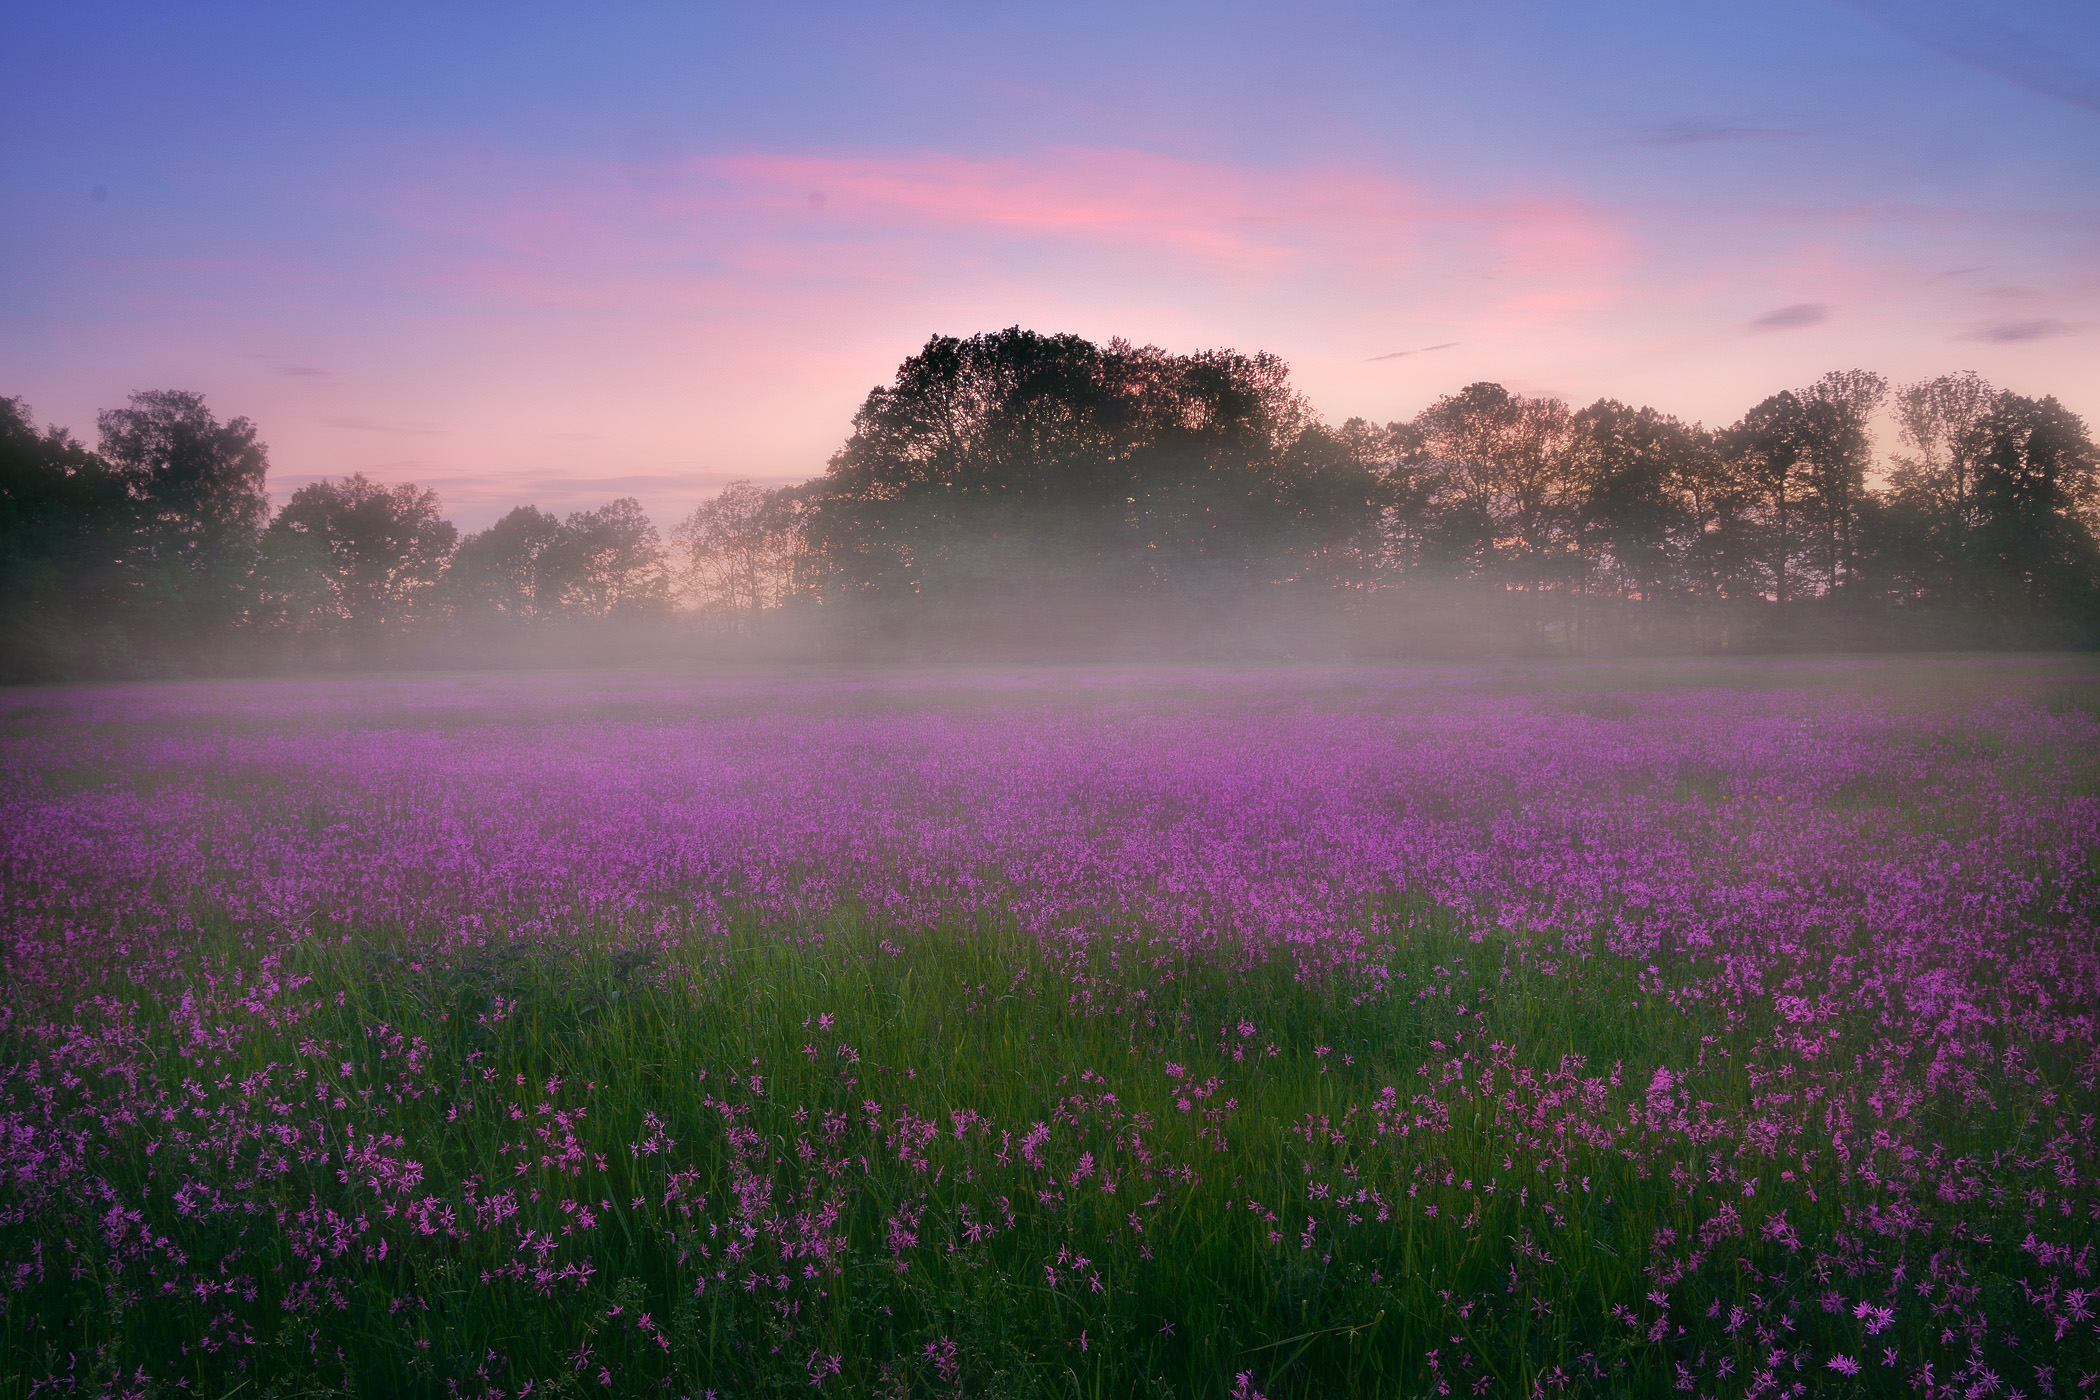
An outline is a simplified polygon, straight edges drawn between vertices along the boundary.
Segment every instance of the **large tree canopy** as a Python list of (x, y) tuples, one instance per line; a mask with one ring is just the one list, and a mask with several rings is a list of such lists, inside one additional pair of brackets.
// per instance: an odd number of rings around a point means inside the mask
[(2090, 609), (2100, 589), (2100, 551), (2092, 529), (2100, 503), (2100, 456), (2080, 420), (2051, 397), (2039, 401), (2006, 392), (1997, 397), (1990, 410), (1970, 431), (1966, 454), (1975, 466), (1976, 527), (1973, 532), (1974, 564), (1980, 588), (2001, 611), (2019, 613), (2059, 608)]
[(1379, 480), (1317, 428), (1276, 357), (1215, 350), (1189, 355), (1012, 329), (968, 338), (936, 337), (899, 368), (892, 384), (871, 391), (855, 418), (852, 435), (809, 496), (809, 531), (832, 591), (892, 596), (1052, 590), (1147, 592), (1187, 585), (1235, 585), (1301, 574), (1340, 538), (1376, 526)]
[(384, 485), (359, 475), (310, 483), (295, 492), (270, 527), (264, 576), (266, 601), (284, 621), (315, 630), (374, 629), (402, 624), (416, 617), (421, 600), (434, 588), (456, 542), (456, 528), (439, 516), (436, 492), (410, 484)]
[(560, 586), (551, 569), (542, 568), (562, 534), (562, 523), (552, 514), (526, 504), (515, 508), (486, 529), (463, 539), (445, 575), (446, 602), (467, 617), (496, 617), (519, 622), (540, 621), (560, 614)]
[(101, 458), (122, 477), (135, 504), (134, 573), (154, 599), (161, 627), (222, 627), (237, 618), (259, 535), (270, 513), (265, 483), (269, 460), (254, 426), (246, 417), (219, 424), (198, 393), (156, 390), (132, 395), (128, 407), (103, 412), (98, 419)]
[(59, 427), (39, 433), (27, 406), (15, 399), (0, 399), (0, 681), (37, 680), (126, 670), (134, 659), (127, 638), (116, 626), (138, 586), (123, 564), (136, 552), (137, 508), (124, 477)]

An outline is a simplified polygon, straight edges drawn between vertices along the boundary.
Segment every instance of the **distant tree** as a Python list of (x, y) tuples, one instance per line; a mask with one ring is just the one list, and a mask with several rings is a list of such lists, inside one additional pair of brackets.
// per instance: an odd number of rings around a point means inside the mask
[(1581, 567), (1571, 548), (1576, 515), (1575, 434), (1571, 413), (1559, 400), (1515, 396), (1499, 385), (1482, 381), (1436, 401), (1415, 418), (1425, 460), (1439, 473), (1450, 504), (1444, 512), (1445, 529), (1458, 532), (1450, 542), (1468, 556), (1477, 572), (1532, 590), (1566, 585)]
[(2100, 456), (2082, 420), (2051, 397), (2037, 400), (2007, 393), (1999, 395), (1963, 444), (1965, 458), (1973, 465), (1973, 557), (1979, 584), (2000, 610), (2032, 614), (2052, 611), (2090, 616), (2100, 589), (2100, 546), (2096, 546), (2093, 527), (2100, 508)]
[[(964, 340), (937, 336), (864, 400), (851, 436), (807, 498), (808, 538), (822, 567), (821, 588), (846, 597), (978, 596), (1073, 589), (1130, 593), (1242, 587), (1252, 582), (1320, 575), (1337, 553), (1337, 535), (1357, 536), (1377, 521), (1378, 473), (1322, 437), (1305, 438), (1314, 421), (1279, 358), (1220, 350), (1182, 356), (1117, 340), (1100, 347), (1075, 336), (1047, 336), (1013, 328)], [(1303, 474), (1318, 462), (1318, 484)]]
[(673, 531), (672, 540), (683, 590), (704, 610), (753, 628), (767, 609), (778, 606), (794, 588), (801, 551), (800, 497), (791, 490), (764, 491), (746, 479), (737, 479), (697, 507)]
[(123, 567), (132, 552), (137, 510), (124, 478), (60, 427), (38, 432), (27, 406), (17, 399), (0, 398), (0, 682), (32, 681), (124, 672), (135, 660), (130, 640), (123, 629), (125, 606), (137, 589)]
[(1398, 583), (1411, 579), (1433, 563), (1435, 545), (1440, 535), (1442, 498), (1435, 470), (1424, 456), (1422, 434), (1412, 423), (1396, 421), (1379, 426), (1359, 417), (1346, 420), (1335, 436), (1349, 461), (1372, 478), (1370, 533), (1363, 545), (1370, 581)]
[(1966, 605), (1966, 585), (1971, 569), (1971, 535), (1978, 522), (1976, 494), (1978, 427), (1996, 403), (1999, 392), (1972, 371), (1905, 385), (1895, 393), (1895, 413), (1905, 454), (1898, 455), (1890, 480), (1891, 503), (1908, 527), (1890, 545), (1911, 563), (1918, 591), (1925, 598), (1945, 601), (1958, 609)]
[(667, 611), (671, 600), (668, 560), (658, 532), (637, 499), (625, 496), (595, 510), (572, 513), (538, 558), (535, 587), (535, 603), (543, 609), (551, 600), (565, 616), (600, 619), (649, 616)]
[(442, 590), (450, 607), (463, 616), (495, 616), (523, 622), (541, 621), (560, 611), (559, 587), (543, 577), (543, 561), (562, 538), (563, 526), (555, 516), (527, 504), (515, 508), (488, 528), (463, 539), (446, 569)]
[(1278, 456), (1274, 499), (1285, 517), (1276, 538), (1274, 581), (1359, 591), (1376, 585), (1387, 564), (1384, 535), (1385, 515), (1393, 500), (1389, 474), (1392, 451), (1390, 435), (1372, 432), (1361, 420), (1351, 420), (1338, 430), (1308, 423)]
[(1685, 575), (1697, 540), (1700, 518), (1695, 505), (1709, 455), (1704, 432), (1645, 406), (1637, 410), (1615, 400), (1601, 400), (1574, 415), (1572, 453), (1580, 541), (1597, 587), (1607, 593), (1652, 603), (1671, 594), (1690, 591)]
[(1334, 582), (1332, 566), (1358, 538), (1375, 539), (1379, 489), (1376, 471), (1330, 441), (1290, 382), (1288, 366), (1273, 354), (1215, 350), (1180, 356), (1115, 340), (1106, 348), (1105, 381), (1112, 390), (1106, 421), (1128, 434), (1112, 457), (1085, 477), (1103, 527), (1094, 532), (1096, 567), (1117, 591), (1220, 597), (1278, 580), (1323, 585)]
[(261, 531), (268, 517), (267, 452), (248, 418), (219, 423), (196, 392), (157, 391), (133, 394), (127, 407), (99, 414), (100, 455), (122, 479), (135, 505), (135, 522), (126, 564), (135, 592), (129, 610), (159, 635), (194, 638), (225, 630), (238, 619)]
[(1808, 467), (1815, 440), (1815, 415), (1800, 396), (1784, 390), (1758, 403), (1725, 435), (1730, 457), (1760, 516), (1763, 560), (1774, 600), (1783, 609), (1791, 598), (1800, 544), (1802, 497), (1808, 492)]
[(411, 484), (383, 485), (360, 475), (315, 482), (296, 490), (268, 529), (262, 573), (263, 607), (270, 619), (298, 630), (377, 630), (419, 620), (457, 541), (456, 528), (439, 516), (436, 492)]
[(1888, 382), (1880, 375), (1862, 370), (1829, 372), (1802, 394), (1806, 415), (1807, 493), (1803, 509), (1812, 537), (1816, 568), (1826, 592), (1836, 593), (1856, 574), (1861, 514), (1867, 503), (1866, 473), (1873, 454), (1871, 419), (1888, 397)]

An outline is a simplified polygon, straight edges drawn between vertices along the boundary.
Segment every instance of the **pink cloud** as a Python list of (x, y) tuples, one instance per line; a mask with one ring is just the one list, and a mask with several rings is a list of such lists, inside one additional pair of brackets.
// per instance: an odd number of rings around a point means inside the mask
[[(1956, 341), (1978, 325), (2100, 322), (2100, 278), (2049, 250), (2065, 233), (2047, 228), (2023, 244), (1976, 211), (1707, 209), (1616, 204), (1556, 187), (1460, 191), (1359, 162), (1269, 169), (1124, 149), (1059, 148), (1021, 156), (745, 152), (653, 164), (542, 159), (461, 147), (384, 152), (369, 178), (339, 178), (316, 197), (372, 234), (360, 258), (168, 253), (96, 273), (108, 283), (175, 289), (139, 303), (183, 311), (179, 345), (159, 319), (120, 322), (91, 348), (121, 386), (192, 385), (261, 423), (285, 478), (359, 471), (437, 482), (466, 525), (484, 523), (513, 497), (571, 509), (632, 490), (666, 523), (732, 475), (792, 480), (821, 472), (863, 394), (935, 332), (966, 334), (1010, 324), (1152, 341), (1182, 350), (1222, 344), (1278, 351), (1325, 415), (1398, 418), (1475, 378), (1642, 400), (1707, 420), (1728, 420), (1757, 398), (1843, 363), (1910, 377), (2019, 355), (2004, 377), (2038, 392), (2069, 392), (2100, 370), (2100, 335), (2049, 338), (2046, 359), (2017, 339)], [(1786, 335), (1751, 335), (1744, 326), (1779, 307), (1832, 306), (1827, 323)], [(2039, 287), (2032, 304), (1983, 306), (1976, 284)], [(1933, 277), (1977, 261), (1989, 242), (1989, 282)], [(55, 334), (40, 366), (89, 351)], [(327, 375), (285, 375), (285, 366), (326, 366)], [(1438, 353), (1377, 358), (1426, 345)]]
[(1422, 261), (1428, 241), (1460, 229), (1558, 276), (1625, 257), (1625, 241), (1606, 212), (1569, 199), (1439, 200), (1385, 170), (1343, 167), (1264, 171), (1129, 150), (1057, 149), (1028, 158), (971, 158), (938, 153), (864, 158), (787, 154), (746, 154), (688, 160), (641, 178), (615, 164), (502, 170), (448, 169), (391, 191), (384, 200), (392, 218), (463, 244), (455, 272), (483, 290), (568, 304), (584, 291), (678, 301), (746, 300), (749, 277), (794, 278), (823, 295), (914, 280), (930, 267), (996, 263), (1013, 248), (1126, 265), (1172, 260), (1181, 276), (1199, 274), (1256, 289), (1285, 278), (1400, 272)]

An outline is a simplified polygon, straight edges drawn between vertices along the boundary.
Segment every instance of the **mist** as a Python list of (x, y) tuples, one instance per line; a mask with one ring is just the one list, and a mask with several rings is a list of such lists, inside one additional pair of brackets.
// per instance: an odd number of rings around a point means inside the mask
[(0, 431), (8, 512), (0, 542), (0, 679), (22, 681), (380, 668), (582, 666), (674, 657), (709, 662), (1406, 659), (1964, 648), (2089, 648), (2100, 635), (2100, 459), (2084, 421), (2059, 404), (1956, 373), (1900, 386), (1857, 368), (1768, 394), (1718, 429), (1606, 398), (1580, 408), (1485, 381), (1455, 389), (1407, 420), (1324, 422), (1274, 354), (1184, 351), (1014, 329), (932, 339), (866, 396), (824, 470), (786, 488), (735, 481), (665, 531), (633, 496), (559, 516), (526, 503), (463, 538), (430, 488), (353, 476), (307, 482), (271, 511), (268, 447), (248, 418), (221, 421), (200, 394), (150, 390), (99, 416), (96, 448), (7, 399)]

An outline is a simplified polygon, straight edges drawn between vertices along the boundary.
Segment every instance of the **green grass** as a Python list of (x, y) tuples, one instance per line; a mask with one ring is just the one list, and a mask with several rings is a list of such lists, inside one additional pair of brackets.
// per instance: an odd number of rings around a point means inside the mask
[[(1482, 1079), (1500, 1043), (1499, 1087), (1585, 1056), (1599, 1121), (1623, 1120), (1656, 1065), (1702, 1065), (1698, 1092), (1731, 1117), (1750, 1106), (1753, 1046), (1771, 1027), (1675, 1010), (1614, 959), (1538, 970), (1539, 946), (1459, 938), (1435, 908), (1403, 902), (1378, 912), (1376, 958), (1400, 993), (1366, 1001), (1360, 979), (1301, 982), (1273, 963), (1241, 973), (1196, 961), (1151, 970), (1062, 965), (1000, 928), (888, 929), (849, 912), (797, 930), (740, 925), (727, 941), (680, 940), (650, 951), (544, 952), (509, 946), (417, 967), (414, 940), (331, 932), (291, 951), (300, 986), (275, 1030), (260, 1020), (208, 1051), (182, 1044), (184, 1016), (161, 1002), (133, 1023), (175, 1113), (152, 1157), (128, 1134), (130, 1161), (100, 1163), (159, 1205), (154, 1221), (189, 1258), (228, 1257), (257, 1296), (235, 1311), (252, 1343), (204, 1352), (227, 1300), (159, 1298), (77, 1219), (43, 1286), (14, 1294), (5, 1317), (3, 1394), (28, 1395), (31, 1378), (92, 1365), (111, 1386), (138, 1365), (185, 1357), (191, 1395), (516, 1393), (743, 1394), (810, 1391), (812, 1361), (842, 1393), (955, 1394), (927, 1347), (953, 1341), (959, 1387), (968, 1395), (1223, 1395), (1244, 1371), (1269, 1395), (1422, 1394), (1463, 1358), (1492, 1394), (1524, 1394), (1558, 1367), (1590, 1393), (1661, 1394), (1672, 1357), (1611, 1320), (1613, 1306), (1644, 1308), (1651, 1240), (1665, 1226), (1688, 1237), (1714, 1215), (1717, 1199), (1673, 1187), (1667, 1172), (1704, 1172), (1699, 1154), (1653, 1162), (1544, 1127), (1529, 1139)], [(551, 1233), (574, 1221), (561, 1201), (613, 1202), (581, 1244), (552, 1257), (594, 1265), (589, 1285), (543, 1297), (517, 1279), (483, 1277), (515, 1261), (514, 1231), (425, 1236), (387, 1226), (388, 1208), (427, 1194), (452, 1205), (516, 1189), (520, 1225)], [(1949, 1151), (2032, 1146), (2074, 1105), (2043, 1106), (2033, 1087), (1945, 1122)], [(1775, 1200), (1804, 1237), (1828, 1239), (1877, 1194), (1824, 1159)], [(285, 1309), (304, 1268), (292, 1241), (309, 1209), (373, 1222), (322, 1274), (340, 1281), (339, 1305)], [(405, 1138), (424, 1175), (413, 1191), (377, 1191), (340, 1178), (343, 1149), (376, 1132)], [(255, 1124), (300, 1122), (322, 1133), (331, 1159), (269, 1170)], [(1366, 1119), (1385, 1087), (1439, 1103), (1449, 1122), (1379, 1138)], [(779, 1247), (828, 1203), (842, 1247), (807, 1278)], [(587, 1159), (578, 1173), (540, 1164), (545, 1103), (573, 1113)], [(1690, 1281), (1724, 1309), (1771, 1285), (1711, 1268)], [(218, 1216), (166, 1196), (178, 1178), (245, 1203)], [(754, 1253), (695, 1295), (744, 1224), (758, 1225)], [(1018, 1142), (1034, 1123), (1056, 1125), (1040, 1170), (1020, 1164)], [(884, 1234), (900, 1213), (916, 1213), (919, 1242), (893, 1262)], [(1766, 1269), (1807, 1268), (1805, 1259), (1732, 1241)], [(254, 956), (231, 944), (199, 959), (226, 972)], [(1183, 1112), (1180, 1090), (1216, 1078), (1216, 1093)], [(1377, 1191), (1390, 1219), (1333, 1196)], [(672, 1170), (694, 1174), (680, 1189), (691, 1215), (665, 1197)], [(734, 1203), (756, 1181), (770, 1204), (757, 1214)], [(1802, 1327), (1844, 1332), (1852, 1319), (1803, 1315)], [(637, 1154), (657, 1122), (677, 1147)], [(971, 1218), (999, 1229), (973, 1244), (960, 1231)], [(957, 1111), (995, 1125), (954, 1135)], [(21, 1064), (40, 1050), (15, 1038), (5, 1050)], [(1069, 1183), (1088, 1151), (1097, 1175)]]

